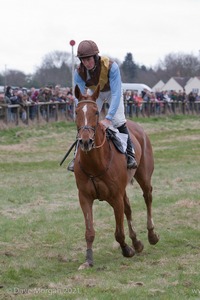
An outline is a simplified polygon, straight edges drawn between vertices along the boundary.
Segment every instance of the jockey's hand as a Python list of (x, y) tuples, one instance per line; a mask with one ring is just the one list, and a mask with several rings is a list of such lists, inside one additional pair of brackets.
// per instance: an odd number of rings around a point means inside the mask
[(102, 119), (104, 120), (101, 120), (101, 122), (106, 128), (112, 125), (112, 124), (111, 120), (106, 119)]

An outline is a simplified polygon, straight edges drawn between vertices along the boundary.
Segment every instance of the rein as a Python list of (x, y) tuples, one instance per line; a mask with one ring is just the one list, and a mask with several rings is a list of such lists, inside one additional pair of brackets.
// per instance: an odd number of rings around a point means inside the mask
[(102, 143), (101, 144), (96, 146), (95, 144), (94, 149), (96, 149), (100, 148), (105, 144), (106, 138), (106, 128), (101, 128), (104, 134), (104, 138)]
[[(109, 148), (109, 149), (111, 153), (111, 157), (108, 164), (105, 169), (104, 171), (99, 174), (94, 176), (86, 172), (81, 165), (80, 161), (79, 160), (79, 165), (82, 171), (89, 177), (94, 179), (103, 175), (109, 168), (112, 161), (113, 156), (113, 152), (111, 151), (110, 140), (108, 140)], [(97, 146), (94, 146), (93, 149), (98, 149), (102, 147), (103, 147), (104, 143), (105, 145), (106, 137), (107, 137), (106, 134), (106, 129), (104, 129), (101, 127), (102, 130), (104, 134), (104, 138), (101, 144)], [(98, 124), (99, 126), (99, 123)]]

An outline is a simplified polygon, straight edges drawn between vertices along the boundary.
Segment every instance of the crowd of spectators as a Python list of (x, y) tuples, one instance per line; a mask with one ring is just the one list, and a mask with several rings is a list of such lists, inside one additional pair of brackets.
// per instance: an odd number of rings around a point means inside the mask
[(52, 86), (37, 89), (33, 87), (29, 90), (25, 88), (12, 88), (11, 86), (7, 86), (5, 91), (4, 98), (4, 103), (12, 105), (17, 105), (8, 108), (8, 121), (12, 121), (15, 122), (16, 117), (17, 107), (20, 106), (20, 118), (25, 124), (27, 119), (27, 110), (29, 113), (29, 117), (32, 121), (36, 116), (39, 109), (41, 114), (45, 118), (47, 111), (47, 105), (41, 105), (41, 103), (51, 103), (49, 106), (50, 111), (50, 115), (53, 115), (55, 111), (55, 103), (59, 103), (59, 109), (61, 112), (66, 114), (72, 118), (73, 116), (73, 108), (74, 98), (72, 92), (70, 88), (63, 88), (62, 89), (60, 85), (56, 85), (54, 89)]
[[(31, 89), (21, 88), (12, 88), (11, 86), (7, 86), (4, 94), (3, 101), (4, 103), (13, 106), (7, 108), (7, 122), (15, 122), (17, 117), (17, 110), (20, 106), (19, 117), (25, 124), (27, 121), (27, 117), (33, 121), (39, 113), (43, 118), (47, 118), (47, 108), (51, 118), (55, 116), (55, 103), (59, 103), (59, 112), (72, 119), (73, 119), (74, 103), (75, 99), (70, 88), (63, 88), (59, 85), (54, 86), (56, 87), (48, 86), (43, 88), (37, 89), (33, 87)], [(159, 114), (167, 111), (174, 114), (177, 103), (182, 103), (182, 113), (186, 113), (194, 110), (195, 109), (194, 103), (199, 103), (200, 101), (200, 96), (192, 92), (187, 95), (184, 91), (174, 92), (176, 91), (171, 91), (151, 92), (145, 89), (140, 93), (128, 90), (124, 92), (124, 101), (126, 110), (125, 111), (127, 116), (140, 115), (144, 116), (154, 114)], [(200, 114), (200, 103), (198, 109)], [(45, 103), (49, 103), (48, 107)]]
[(198, 102), (200, 101), (200, 97), (198, 94), (191, 92), (187, 95), (184, 91), (175, 92), (177, 91), (171, 91), (151, 92), (145, 89), (140, 93), (136, 91), (126, 91), (124, 94), (124, 99), (126, 107), (126, 111), (127, 115), (135, 112), (142, 115), (153, 113), (162, 113), (165, 108), (172, 113), (176, 106), (182, 103), (182, 109), (187, 112), (188, 112), (194, 109), (194, 103)]

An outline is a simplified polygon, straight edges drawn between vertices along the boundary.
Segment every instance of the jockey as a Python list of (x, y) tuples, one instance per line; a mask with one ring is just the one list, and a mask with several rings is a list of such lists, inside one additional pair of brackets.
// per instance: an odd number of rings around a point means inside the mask
[[(84, 40), (78, 45), (77, 56), (80, 60), (80, 64), (75, 72), (74, 77), (74, 83), (80, 87), (81, 93), (85, 93), (88, 88), (92, 93), (96, 88), (99, 83), (100, 85), (100, 93), (98, 98), (96, 102), (98, 106), (99, 112), (101, 112), (105, 99), (109, 106), (108, 111), (105, 117), (101, 122), (106, 128), (112, 126), (118, 129), (120, 133), (124, 133), (128, 135), (126, 154), (127, 154), (127, 168), (132, 169), (137, 168), (137, 163), (135, 159), (135, 155), (132, 143), (127, 126), (126, 125), (126, 120), (124, 112), (124, 105), (122, 89), (121, 84), (121, 80), (120, 71), (118, 66), (116, 62), (111, 61), (108, 57), (98, 56), (99, 50), (95, 42), (90, 40)], [(74, 158), (70, 163), (68, 167), (68, 171), (74, 171)]]

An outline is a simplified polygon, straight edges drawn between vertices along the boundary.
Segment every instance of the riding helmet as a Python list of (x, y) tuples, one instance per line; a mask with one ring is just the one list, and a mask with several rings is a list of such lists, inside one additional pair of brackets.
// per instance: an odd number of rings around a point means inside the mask
[(81, 58), (93, 56), (97, 55), (99, 52), (99, 50), (95, 42), (91, 40), (83, 40), (79, 45), (77, 51), (77, 57)]

